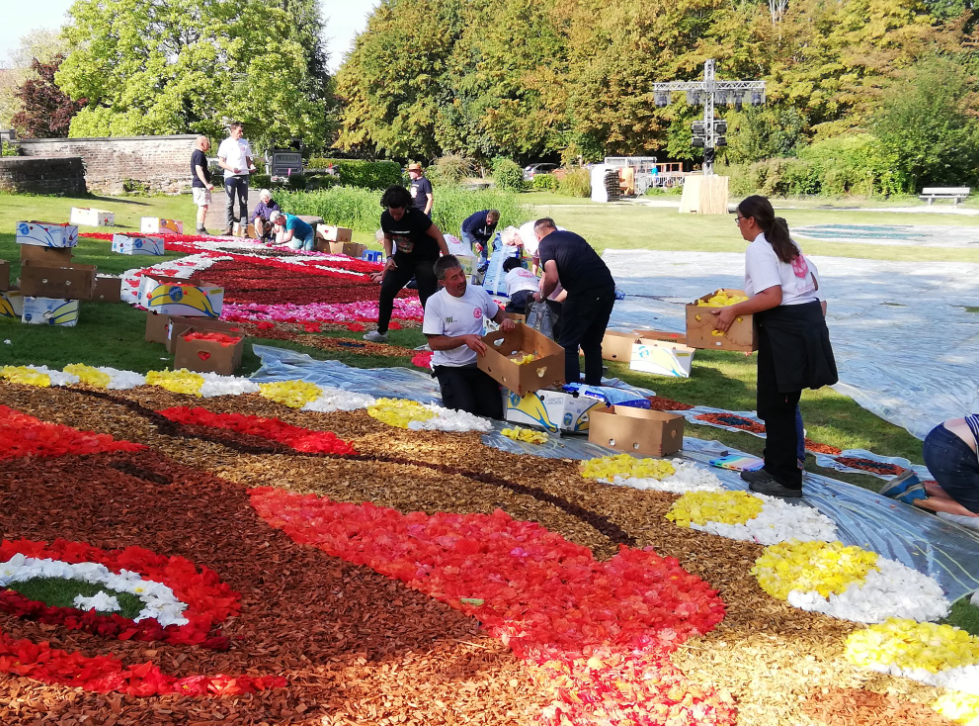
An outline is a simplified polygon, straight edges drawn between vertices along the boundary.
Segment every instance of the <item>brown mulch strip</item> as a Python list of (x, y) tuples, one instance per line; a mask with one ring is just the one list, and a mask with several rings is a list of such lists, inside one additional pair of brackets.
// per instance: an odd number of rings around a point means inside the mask
[(833, 688), (814, 693), (802, 706), (802, 712), (822, 726), (954, 726), (954, 722), (925, 705), (900, 700), (888, 695), (855, 689)]
[[(653, 547), (660, 555), (677, 557), (686, 569), (712, 583), (727, 605), (727, 616), (714, 631), (681, 647), (672, 659), (693, 681), (732, 691), (739, 701), (739, 724), (754, 726), (814, 723), (802, 708), (814, 692), (832, 688), (885, 690), (904, 700), (931, 702), (938, 690), (914, 682), (865, 672), (849, 666), (843, 657), (843, 641), (858, 625), (798, 610), (765, 595), (749, 572), (762, 547), (673, 526), (663, 519), (676, 496), (609, 486), (581, 478), (575, 462), (514, 455), (483, 446), (475, 433), (412, 432), (388, 427), (362, 412), (322, 414), (291, 410), (255, 395), (200, 400), (149, 387), (110, 394), (153, 410), (182, 405), (201, 405), (214, 412), (234, 412), (277, 417), (296, 425), (333, 431), (374, 461), (240, 451), (245, 439), (196, 439), (167, 433), (150, 420), (135, 415), (118, 401), (82, 395), (78, 392), (0, 384), (5, 403), (38, 417), (147, 444), (171, 460), (221, 476), (225, 487), (267, 485), (327, 495), (338, 501), (371, 501), (403, 511), (491, 512), (498, 506), (519, 519), (533, 520), (606, 558), (618, 549), (608, 536), (581, 517), (534, 494), (498, 486), (475, 475), (490, 475), (533, 489), (604, 517), (634, 539), (638, 547)], [(170, 535), (160, 544), (142, 542), (143, 546), (169, 551)], [(378, 724), (362, 710), (354, 721)], [(432, 468), (433, 463), (458, 469), (455, 474)], [(531, 707), (519, 712), (516, 721), (527, 722)], [(166, 498), (160, 497), (155, 505), (169, 509)], [(51, 529), (62, 530), (55, 517)], [(269, 723), (280, 723), (265, 712)]]
[[(243, 325), (248, 334), (259, 338), (290, 341), (305, 346), (323, 350), (345, 352), (358, 355), (384, 357), (411, 357), (417, 352), (411, 348), (381, 343), (372, 343), (359, 338), (337, 337), (329, 337), (306, 332), (301, 325), (281, 324), (271, 329), (263, 330), (254, 325)], [(321, 324), (321, 330), (340, 329), (346, 327), (325, 324)]]

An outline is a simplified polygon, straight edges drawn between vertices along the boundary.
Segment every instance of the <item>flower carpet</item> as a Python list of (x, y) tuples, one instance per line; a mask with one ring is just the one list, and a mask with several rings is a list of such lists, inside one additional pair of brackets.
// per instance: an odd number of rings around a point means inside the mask
[[(859, 724), (937, 724), (968, 723), (978, 710), (970, 684), (979, 665), (979, 641), (954, 628), (931, 623), (948, 605), (931, 580), (894, 568), (875, 553), (840, 545), (827, 523), (742, 495), (732, 505), (710, 471), (680, 461), (637, 463), (614, 457), (578, 462), (511, 454), (481, 444), (482, 425), (439, 410), (325, 390), (302, 381), (268, 384), (177, 372), (146, 375), (76, 366), (61, 372), (11, 367), (0, 379), (0, 532), (0, 724), (67, 723), (417, 724), (680, 725)], [(105, 589), (70, 608), (33, 600), (19, 591), (39, 577)], [(123, 596), (137, 598), (139, 611), (116, 611)], [(808, 543), (790, 539), (793, 527), (807, 531)]]

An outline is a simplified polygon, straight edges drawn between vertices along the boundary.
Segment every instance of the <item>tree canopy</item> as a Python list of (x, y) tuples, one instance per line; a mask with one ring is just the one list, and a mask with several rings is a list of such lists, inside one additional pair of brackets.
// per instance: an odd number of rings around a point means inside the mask
[(222, 136), (224, 123), (233, 118), (243, 121), (251, 139), (261, 142), (281, 141), (297, 135), (314, 145), (323, 144), (331, 130), (328, 120), (330, 85), (321, 37), (323, 28), (316, 0), (116, 0), (108, 4), (99, 0), (77, 0), (69, 11), (70, 21), (64, 32), (69, 44), (69, 54), (56, 75), (58, 85), (73, 98), (86, 98), (89, 104), (71, 122), (70, 136), (109, 136), (198, 132), (212, 136)]
[(43, 63), (34, 58), (30, 66), (35, 76), (29, 77), (14, 94), (21, 101), (22, 107), (12, 118), (13, 124), (28, 138), (56, 138), (66, 136), (72, 119), (86, 104), (86, 100), (73, 101), (55, 84), (55, 75), (64, 57), (58, 54), (50, 63)]

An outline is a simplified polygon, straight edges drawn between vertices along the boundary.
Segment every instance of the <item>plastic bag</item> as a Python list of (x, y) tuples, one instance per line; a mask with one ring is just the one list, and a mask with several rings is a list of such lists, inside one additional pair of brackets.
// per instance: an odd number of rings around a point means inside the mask
[(553, 323), (550, 309), (545, 301), (530, 303), (526, 320), (526, 324), (548, 338), (553, 339), (554, 335), (553, 330)]

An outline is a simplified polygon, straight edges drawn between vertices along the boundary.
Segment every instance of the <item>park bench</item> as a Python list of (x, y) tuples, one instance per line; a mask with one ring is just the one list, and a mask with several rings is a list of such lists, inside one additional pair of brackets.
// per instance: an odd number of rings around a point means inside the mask
[(972, 189), (967, 187), (955, 188), (945, 188), (939, 187), (937, 188), (924, 188), (919, 196), (920, 199), (926, 200), (930, 206), (935, 199), (949, 199), (953, 200), (956, 206), (961, 201), (967, 199)]

